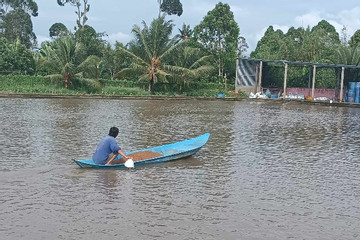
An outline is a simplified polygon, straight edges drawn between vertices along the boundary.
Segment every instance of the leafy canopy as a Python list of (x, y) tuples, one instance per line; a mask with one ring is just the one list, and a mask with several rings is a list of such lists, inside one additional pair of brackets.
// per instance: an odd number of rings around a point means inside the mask
[(95, 56), (86, 56), (84, 53), (84, 49), (81, 43), (77, 42), (72, 36), (68, 35), (54, 40), (53, 42), (48, 42), (43, 45), (41, 51), (41, 57), (40, 63), (50, 69), (51, 69), (52, 73), (51, 77), (58, 78), (63, 78), (65, 83), (65, 88), (69, 88), (68, 87), (72, 82), (75, 77), (81, 78), (90, 74), (92, 77), (96, 77), (98, 65), (100, 59)]
[(159, 0), (158, 1), (160, 5), (160, 11), (165, 13), (169, 15), (176, 15), (181, 16), (183, 12), (183, 8), (181, 2), (178, 0), (162, 0), (164, 1)]
[(63, 23), (56, 23), (52, 25), (49, 30), (49, 36), (52, 38), (64, 36), (68, 35), (70, 33), (69, 31)]
[(234, 16), (230, 9), (230, 7), (228, 4), (224, 4), (220, 2), (215, 7), (213, 10), (209, 11), (199, 25), (194, 28), (194, 38), (210, 51), (216, 56), (219, 73), (219, 76), (223, 76), (224, 68), (228, 73), (233, 72), (233, 67), (235, 64), (235, 59), (237, 55), (237, 44), (240, 30), (238, 25), (234, 19)]
[(28, 48), (36, 45), (36, 36), (33, 31), (33, 27), (30, 15), (22, 9), (18, 8), (18, 9), (13, 10), (4, 16), (2, 25), (3, 29), (3, 33), (1, 35), (11, 42), (15, 42), (17, 39)]
[(14, 42), (10, 43), (4, 38), (0, 38), (0, 50), (1, 54), (0, 63), (0, 72), (5, 73), (14, 73), (14, 72), (18, 73), (33, 74), (35, 71), (35, 62), (33, 57), (33, 53), (29, 50), (18, 40)]
[(6, 10), (22, 9), (26, 12), (30, 13), (31, 15), (35, 17), (38, 16), (38, 7), (35, 1), (31, 0), (1, 0), (0, 5), (0, 12), (1, 12), (5, 15), (7, 14)]

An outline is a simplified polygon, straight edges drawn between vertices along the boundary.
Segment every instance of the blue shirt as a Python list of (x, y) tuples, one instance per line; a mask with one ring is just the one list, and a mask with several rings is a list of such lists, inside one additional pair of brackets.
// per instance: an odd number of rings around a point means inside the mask
[(94, 154), (93, 155), (92, 160), (93, 158), (94, 163), (99, 164), (105, 164), (110, 153), (114, 153), (117, 154), (120, 149), (121, 149), (118, 144), (114, 137), (108, 135), (101, 139)]

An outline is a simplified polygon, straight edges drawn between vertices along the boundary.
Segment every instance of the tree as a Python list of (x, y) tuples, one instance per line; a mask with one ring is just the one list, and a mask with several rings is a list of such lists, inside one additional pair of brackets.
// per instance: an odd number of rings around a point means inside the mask
[(69, 34), (69, 31), (63, 23), (56, 23), (52, 25), (49, 30), (49, 36), (52, 38), (60, 37), (65, 36)]
[(360, 43), (360, 29), (356, 31), (350, 39), (350, 47), (354, 47), (353, 48), (359, 45)]
[(187, 41), (183, 41), (175, 44), (175, 38), (170, 38), (172, 33), (173, 25), (172, 21), (165, 21), (165, 16), (160, 16), (162, 17), (153, 20), (149, 27), (144, 21), (143, 24), (143, 29), (136, 25), (132, 30), (136, 38), (128, 44), (128, 49), (124, 48), (118, 48), (132, 60), (131, 66), (120, 71), (117, 75), (120, 76), (124, 76), (127, 74), (131, 74), (131, 76), (137, 75), (140, 82), (141, 80), (147, 80), (149, 84), (149, 90), (152, 94), (154, 91), (154, 84), (157, 82), (168, 82), (170, 78), (176, 74), (175, 69), (171, 67), (171, 56), (176, 56), (178, 49), (189, 42)]
[(326, 20), (322, 20), (315, 26), (311, 29), (311, 32), (321, 31), (323, 33), (322, 37), (324, 38), (322, 39), (324, 44), (338, 44), (340, 43), (340, 39), (339, 34), (336, 30), (334, 26), (333, 26), (328, 22)]
[(35, 1), (31, 0), (1, 0), (0, 5), (0, 12), (2, 12), (5, 16), (8, 12), (7, 13), (8, 9), (10, 11), (16, 9), (22, 9), (26, 12), (31, 14), (31, 15), (35, 17), (38, 16), (38, 7)]
[(110, 44), (108, 44), (104, 47), (102, 55), (103, 55), (102, 60), (100, 64), (100, 68), (101, 74), (111, 78), (112, 79), (115, 77), (116, 73), (120, 72), (121, 70), (129, 67), (131, 62), (129, 58), (121, 49), (125, 48), (125, 47), (122, 43), (116, 42), (115, 45), (115, 49), (112, 48)]
[(275, 60), (284, 59), (284, 55), (287, 50), (287, 48), (286, 44), (284, 40), (284, 33), (280, 30), (274, 30), (273, 26), (269, 26), (264, 35), (257, 44), (255, 51), (251, 53), (251, 57), (254, 58), (273, 60)]
[(86, 51), (86, 56), (95, 55), (101, 57), (102, 55), (102, 51), (104, 47), (104, 41), (101, 39), (104, 34), (100, 33), (97, 33), (94, 28), (88, 25), (85, 25), (82, 29), (78, 29), (75, 33), (75, 37), (76, 41), (81, 43)]
[[(63, 6), (65, 6), (65, 4), (69, 4), (72, 6), (76, 7), (77, 9), (75, 12), (77, 16), (77, 21), (76, 21), (78, 30), (79, 29), (83, 29), (85, 26), (88, 19), (87, 14), (89, 12), (90, 8), (90, 4), (88, 4), (88, 0), (57, 0), (58, 5)], [(81, 7), (82, 5), (83, 9), (81, 11)], [(80, 3), (83, 2), (83, 4)]]
[(29, 50), (18, 40), (14, 42), (10, 43), (4, 38), (0, 38), (0, 50), (1, 54), (0, 63), (0, 72), (11, 73), (17, 73), (34, 74), (35, 70), (35, 63), (33, 53)]
[(30, 15), (22, 9), (18, 8), (11, 11), (3, 17), (3, 21), (2, 26), (4, 30), (2, 34), (9, 42), (14, 42), (18, 39), (28, 48), (36, 45), (36, 36), (33, 31), (33, 27)]
[(171, 15), (176, 15), (181, 16), (183, 12), (183, 10), (181, 2), (178, 0), (158, 0), (159, 6), (159, 15), (160, 17), (160, 13), (163, 12), (166, 14)]
[(179, 34), (176, 35), (177, 41), (177, 42), (181, 41), (185, 41), (189, 39), (191, 36), (192, 38), (193, 31), (191, 29), (190, 25), (186, 25), (184, 22), (183, 25), (181, 29), (178, 29), (179, 33)]
[(337, 63), (341, 64), (358, 66), (360, 63), (360, 46), (351, 47), (341, 46), (337, 49), (338, 58)]
[(220, 2), (215, 7), (212, 11), (209, 11), (199, 25), (194, 28), (194, 38), (198, 41), (216, 57), (218, 69), (218, 75), (222, 77), (224, 73), (224, 69), (228, 69), (228, 74), (235, 64), (235, 60), (237, 55), (237, 42), (239, 35), (239, 28), (236, 22), (235, 22), (233, 13), (230, 11), (230, 7), (228, 4), (224, 4)]
[(97, 56), (87, 56), (84, 61), (83, 56), (81, 43), (76, 42), (72, 36), (66, 36), (56, 39), (52, 42), (49, 42), (44, 45), (41, 50), (41, 63), (51, 69), (54, 74), (50, 75), (53, 77), (60, 77), (64, 80), (66, 89), (71, 85), (73, 79), (77, 76), (82, 76), (93, 73), (92, 76), (95, 77), (94, 72), (96, 75), (98, 64), (100, 60)]
[(170, 39), (173, 27), (172, 21), (165, 21), (165, 15), (152, 21), (151, 25), (149, 27), (143, 20), (143, 29), (136, 25), (134, 27), (132, 31), (136, 38), (129, 43), (129, 49), (119, 48), (122, 51), (128, 55), (133, 61), (130, 67), (119, 72), (119, 74), (125, 74), (128, 72), (133, 72), (141, 74), (139, 78), (140, 81), (146, 79), (149, 81), (149, 91), (153, 94), (153, 86), (158, 80), (165, 81), (167, 74), (162, 67), (162, 60), (174, 47), (174, 40)]
[(316, 60), (320, 62), (332, 63), (334, 59), (335, 57), (336, 59), (336, 46), (340, 45), (341, 43), (339, 34), (336, 30), (334, 26), (331, 25), (331, 24), (324, 20), (322, 20), (315, 26), (311, 30), (313, 42), (317, 42), (317, 50), (316, 55), (317, 55), (315, 59)]
[(38, 15), (38, 7), (35, 1), (31, 0), (0, 0), (0, 35), (6, 38), (10, 41), (15, 41), (18, 37), (28, 48), (36, 43), (36, 35), (33, 33), (31, 17), (30, 14), (35, 17)]
[(208, 73), (213, 70), (213, 66), (210, 62), (211, 56), (206, 54), (202, 46), (197, 46), (200, 44), (193, 44), (188, 41), (182, 45), (184, 46), (179, 47), (174, 50), (174, 54), (171, 54), (169, 59), (166, 59), (166, 64), (164, 64), (164, 69), (168, 70), (172, 75), (171, 80), (176, 82), (179, 92), (182, 92), (186, 85), (200, 78), (204, 74)]
[(154, 84), (157, 82), (166, 82), (173, 81), (177, 82), (180, 92), (186, 83), (199, 78), (200, 74), (208, 71), (212, 68), (207, 61), (209, 57), (205, 53), (199, 46), (194, 46), (192, 41), (183, 41), (176, 43), (176, 38), (170, 38), (172, 33), (173, 25), (172, 21), (165, 21), (165, 16), (153, 20), (149, 27), (144, 21), (142, 29), (138, 25), (134, 25), (133, 32), (136, 38), (128, 44), (128, 49), (119, 46), (119, 50), (127, 55), (131, 60), (130, 66), (120, 71), (117, 76), (126, 76), (126, 74), (131, 74), (131, 76), (138, 76), (139, 81), (146, 80), (149, 84), (149, 92), (154, 93)]
[[(337, 51), (338, 47), (341, 43), (339, 35), (333, 26), (326, 21), (322, 20), (317, 25), (312, 28), (309, 27), (305, 28), (297, 28), (291, 27), (285, 35), (281, 30), (275, 31), (272, 26), (268, 28), (264, 35), (258, 43), (255, 51), (251, 53), (251, 57), (269, 60), (284, 60), (306, 62), (333, 63), (337, 61)], [(307, 66), (299, 67), (289, 69), (288, 75), (289, 85), (296, 86), (300, 86), (304, 87), (308, 85), (310, 68)], [(336, 85), (334, 69), (323, 68), (317, 72), (317, 79), (316, 84), (320, 87), (333, 87)], [(270, 63), (265, 67), (272, 68), (270, 71), (264, 71), (263, 75), (273, 83), (277, 81), (278, 77), (276, 70)]]
[(346, 26), (344, 25), (341, 30), (341, 35), (340, 40), (342, 45), (347, 46), (349, 45), (347, 30)]
[(284, 60), (308, 62), (332, 62), (336, 53), (336, 46), (340, 44), (339, 34), (336, 31), (334, 27), (327, 22), (323, 20), (311, 29), (308, 27), (305, 29), (301, 27), (296, 29), (292, 26), (285, 35), (281, 30), (274, 30), (272, 26), (268, 28), (264, 35), (258, 43), (255, 51), (251, 53), (251, 57), (274, 60)]
[(249, 47), (246, 41), (245, 37), (241, 36), (238, 39), (238, 46), (237, 50), (238, 54), (238, 57), (243, 57), (243, 53), (246, 52)]
[[(350, 65), (359, 66), (360, 64), (360, 46), (358, 45), (353, 46), (355, 47), (347, 46), (339, 46), (339, 47), (337, 51), (337, 56), (338, 58), (336, 62), (340, 64)], [(357, 79), (359, 75), (359, 70), (357, 69), (351, 69), (347, 68), (345, 73), (345, 83), (347, 83), (351, 81), (357, 81)]]
[(303, 28), (299, 28), (299, 36), (298, 43), (299, 43), (297, 48), (293, 49), (295, 53), (292, 55), (297, 56), (294, 60), (296, 61), (311, 62), (319, 61), (319, 53), (321, 46), (321, 40), (319, 35), (319, 31), (311, 31), (309, 26), (308, 28), (304, 29)]

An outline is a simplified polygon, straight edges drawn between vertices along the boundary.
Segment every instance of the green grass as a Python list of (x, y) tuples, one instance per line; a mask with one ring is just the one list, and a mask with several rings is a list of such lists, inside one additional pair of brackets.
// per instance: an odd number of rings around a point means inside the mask
[(138, 88), (132, 88), (120, 87), (106, 86), (102, 88), (101, 93), (101, 94), (106, 95), (111, 95), (128, 96), (149, 96), (150, 94), (149, 92)]
[[(75, 79), (68, 89), (65, 89), (63, 80), (40, 76), (14, 75), (0, 75), (0, 93), (33, 94), (73, 95), (80, 95), (89, 94), (109, 96), (152, 96), (147, 90), (147, 83), (142, 83), (125, 80), (112, 80), (102, 79), (98, 81), (90, 79)], [(181, 94), (176, 91), (177, 87), (168, 83), (158, 83), (155, 88), (155, 96), (166, 96), (170, 97), (179, 96), (208, 97), (217, 97), (219, 93), (225, 93), (225, 97), (234, 96), (224, 91), (224, 88), (222, 84), (201, 82), (188, 85)]]

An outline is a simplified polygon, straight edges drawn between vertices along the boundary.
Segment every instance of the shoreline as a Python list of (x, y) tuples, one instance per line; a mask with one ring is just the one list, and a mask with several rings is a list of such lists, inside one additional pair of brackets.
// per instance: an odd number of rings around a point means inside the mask
[(220, 101), (236, 101), (259, 102), (265, 102), (269, 101), (274, 102), (274, 101), (283, 103), (294, 102), (302, 104), (319, 105), (328, 106), (345, 107), (356, 108), (360, 108), (360, 104), (357, 103), (339, 102), (317, 101), (300, 100), (292, 99), (255, 99), (247, 98), (227, 97), (223, 98), (213, 97), (203, 97), (181, 96), (125, 96), (103, 95), (89, 94), (75, 95), (71, 94), (67, 95), (63, 94), (44, 94), (10, 93), (0, 93), (0, 98), (23, 98), (52, 99), (96, 99), (131, 100), (197, 100)]

